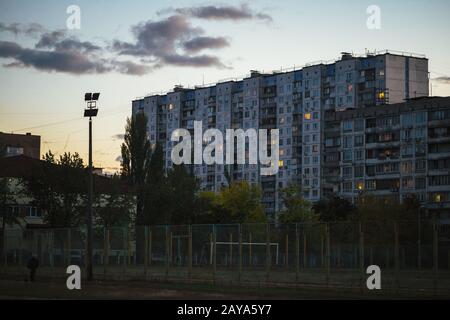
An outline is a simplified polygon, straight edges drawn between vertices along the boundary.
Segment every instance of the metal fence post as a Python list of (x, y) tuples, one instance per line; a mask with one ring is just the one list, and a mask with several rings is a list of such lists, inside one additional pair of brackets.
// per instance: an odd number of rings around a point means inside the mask
[(229, 249), (229, 265), (231, 269), (232, 267), (232, 263), (233, 247), (233, 233), (231, 232), (229, 236), (229, 240), (230, 244)]
[(188, 230), (188, 276), (190, 280), (192, 277), (192, 225), (189, 225)]
[(396, 222), (394, 222), (394, 246), (395, 266), (395, 279), (397, 291), (399, 288), (399, 271), (400, 267), (399, 254), (399, 232), (398, 223)]
[(422, 267), (422, 256), (421, 239), (422, 234), (421, 236), (422, 230), (421, 232), (422, 227), (421, 226), (421, 221), (420, 210), (419, 208), (418, 225), (418, 270), (421, 271)]
[(174, 265), (173, 252), (173, 233), (174, 232), (170, 231), (169, 242), (169, 267)]
[(149, 239), (148, 230), (148, 226), (145, 226), (144, 229), (144, 269), (145, 279), (147, 279), (148, 269), (148, 253), (149, 247), (148, 249)]
[(436, 215), (434, 215), (433, 220), (433, 286), (435, 291), (435, 293), (438, 288), (438, 225), (436, 217)]
[(249, 236), (249, 266), (251, 270), (251, 268), (253, 263), (252, 262), (252, 234), (250, 231)]
[(216, 278), (217, 258), (216, 241), (216, 225), (213, 225), (213, 281), (214, 285), (216, 282)]
[(69, 227), (67, 230), (68, 235), (67, 233), (67, 266), (71, 265), (71, 230)]
[(305, 228), (303, 228), (303, 260), (303, 267), (306, 268), (307, 266), (307, 236), (305, 230)]
[(169, 257), (170, 251), (169, 244), (170, 246), (169, 235), (169, 226), (166, 225), (166, 243), (165, 248), (166, 246), (165, 259), (165, 276), (166, 280), (167, 280), (169, 273)]
[(106, 226), (104, 229), (104, 255), (103, 259), (104, 273), (104, 277), (106, 277), (109, 263), (109, 252), (110, 242), (109, 244), (110, 238), (110, 232), (108, 228)]
[(363, 226), (362, 222), (359, 222), (359, 267), (361, 291), (363, 291), (364, 287), (364, 237)]
[(2, 230), (3, 232), (3, 249), (2, 247), (3, 263), (6, 268), (8, 264), (7, 257), (7, 250), (8, 244), (7, 231), (6, 227)]
[(295, 260), (296, 270), (296, 280), (298, 283), (299, 275), (299, 268), (300, 262), (299, 258), (300, 248), (300, 241), (299, 236), (298, 223), (295, 224), (296, 231), (295, 235), (296, 239), (296, 246), (295, 250), (296, 254)]
[(128, 245), (127, 232), (127, 227), (125, 227), (122, 229), (123, 243), (123, 277), (125, 277), (126, 270), (127, 266), (127, 256), (128, 254), (127, 249)]
[(330, 284), (330, 279), (331, 257), (330, 238), (330, 227), (328, 223), (326, 223), (325, 230), (325, 235), (326, 255), (326, 264), (327, 274), (326, 278), (327, 286), (331, 285)]
[(242, 227), (240, 223), (239, 226), (239, 231), (238, 229), (239, 235), (238, 234), (239, 240), (239, 267), (238, 276), (238, 280), (239, 284), (241, 282), (242, 272), (242, 264), (243, 260), (242, 251)]
[(151, 266), (152, 264), (152, 231), (150, 228), (148, 238), (148, 265)]
[(132, 249), (131, 242), (131, 231), (129, 227), (127, 227), (127, 259), (128, 267), (130, 267), (132, 263), (131, 262)]
[(270, 225), (268, 222), (266, 225), (266, 282), (270, 281), (269, 280), (271, 264), (270, 242)]
[(286, 250), (285, 257), (285, 265), (287, 272), (289, 269), (289, 235), (287, 232), (285, 239), (285, 252)]

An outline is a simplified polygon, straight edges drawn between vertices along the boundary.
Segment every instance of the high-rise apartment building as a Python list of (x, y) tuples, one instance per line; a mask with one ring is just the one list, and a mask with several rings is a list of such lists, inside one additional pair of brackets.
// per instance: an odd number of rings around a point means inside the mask
[(241, 80), (221, 82), (211, 86), (202, 86), (190, 89), (179, 86), (167, 94), (153, 95), (134, 100), (132, 104), (132, 113), (143, 112), (148, 116), (148, 132), (151, 143), (160, 142), (164, 148), (166, 168), (171, 167), (171, 150), (175, 143), (171, 141), (171, 133), (179, 127), (193, 131), (194, 121), (202, 121), (204, 130), (211, 128), (219, 129), (225, 135), (225, 129), (279, 129), (279, 172), (275, 176), (259, 176), (259, 165), (195, 165), (195, 173), (200, 179), (202, 188), (217, 191), (222, 185), (227, 183), (225, 176), (226, 169), (233, 179), (244, 180), (260, 185), (262, 189), (262, 198), (267, 214), (272, 217), (282, 208), (283, 204), (279, 196), (279, 191), (293, 181), (301, 186), (304, 197), (315, 202), (332, 190), (323, 182), (324, 152), (325, 113), (398, 103), (410, 98), (425, 96), (429, 95), (428, 61), (425, 57), (409, 54), (400, 54), (389, 52), (363, 55), (362, 57), (343, 52), (341, 59), (335, 62), (311, 64), (300, 69), (282, 72), (274, 72), (269, 74), (252, 71), (249, 76)]
[(384, 198), (392, 198), (399, 201), (414, 195), (431, 211), (438, 213), (441, 218), (450, 218), (450, 98), (430, 97), (410, 99), (398, 104), (372, 107), (341, 112), (329, 112), (325, 116), (323, 181), (324, 195), (333, 193), (353, 201), (365, 193)]

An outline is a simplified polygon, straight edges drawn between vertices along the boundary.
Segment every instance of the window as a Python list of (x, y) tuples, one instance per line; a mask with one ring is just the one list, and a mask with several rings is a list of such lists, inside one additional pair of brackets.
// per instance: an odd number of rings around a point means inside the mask
[(347, 120), (343, 122), (343, 130), (346, 131), (352, 131), (353, 129), (353, 121), (351, 120)]
[(42, 215), (40, 213), (36, 207), (30, 207), (32, 206), (28, 207), (28, 208), (27, 216), (29, 217), (34, 217), (32, 218), (39, 217)]
[(353, 183), (351, 182), (345, 182), (341, 185), (343, 185), (343, 192), (345, 192), (349, 193), (353, 191)]
[(417, 177), (415, 181), (415, 185), (416, 189), (420, 190), (424, 190), (426, 187), (426, 178), (424, 177)]
[(417, 112), (416, 115), (416, 124), (420, 125), (421, 124), (425, 124), (426, 122), (426, 112)]
[(354, 175), (356, 178), (360, 178), (364, 177), (364, 166), (355, 166), (354, 173)]
[(343, 147), (346, 148), (352, 148), (353, 146), (353, 136), (344, 136), (343, 143)]
[(364, 119), (357, 119), (354, 124), (355, 126), (355, 131), (363, 131), (364, 129)]
[(408, 178), (403, 178), (402, 181), (402, 188), (405, 189), (413, 189), (414, 187), (414, 179), (411, 177), (406, 177)]
[(357, 135), (359, 136), (355, 136), (355, 147), (359, 147), (364, 145), (364, 136), (362, 135)]
[(355, 152), (355, 160), (357, 161), (364, 160), (364, 149), (356, 149)]
[(343, 161), (348, 162), (348, 161), (352, 161), (352, 150), (345, 150), (347, 151), (343, 151)]
[(376, 180), (369, 180), (367, 181), (366, 182), (366, 189), (369, 190), (375, 190), (376, 188)]
[(349, 166), (345, 167), (343, 167), (343, 177), (346, 178), (352, 178), (353, 173), (352, 170), (353, 172), (353, 167)]

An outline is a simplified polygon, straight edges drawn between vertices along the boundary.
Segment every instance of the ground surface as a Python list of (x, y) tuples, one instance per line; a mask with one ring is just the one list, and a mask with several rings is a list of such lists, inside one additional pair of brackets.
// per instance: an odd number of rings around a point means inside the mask
[(91, 282), (83, 281), (81, 290), (67, 290), (66, 285), (66, 279), (44, 278), (40, 277), (36, 282), (31, 283), (18, 278), (0, 279), (0, 299), (165, 299), (187, 300), (191, 299), (226, 300), (298, 299), (420, 299), (449, 299), (444, 295), (436, 295), (432, 292), (386, 291), (371, 292), (351, 289), (316, 287), (277, 288), (234, 286), (216, 286), (205, 284), (190, 284), (144, 281), (98, 281)]

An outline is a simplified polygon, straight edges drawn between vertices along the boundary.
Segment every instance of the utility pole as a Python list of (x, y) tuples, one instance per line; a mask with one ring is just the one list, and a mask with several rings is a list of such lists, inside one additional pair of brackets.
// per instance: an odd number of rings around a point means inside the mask
[(96, 101), (97, 103), (100, 93), (85, 93), (85, 100), (87, 104), (87, 107), (84, 112), (84, 117), (89, 117), (89, 148), (88, 181), (88, 206), (86, 218), (87, 232), (87, 242), (85, 260), (85, 264), (88, 282), (93, 280), (93, 247), (92, 216), (93, 188), (93, 178), (92, 147), (92, 117), (97, 116), (98, 110), (96, 106)]

